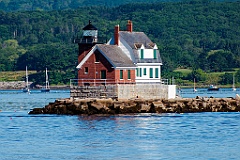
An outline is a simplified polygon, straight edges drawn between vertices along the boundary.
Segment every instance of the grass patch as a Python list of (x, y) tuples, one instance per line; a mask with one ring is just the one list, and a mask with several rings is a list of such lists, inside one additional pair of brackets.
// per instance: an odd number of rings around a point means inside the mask
[(177, 72), (181, 73), (181, 75), (185, 77), (193, 71), (190, 69), (176, 69), (172, 72), (178, 73)]
[[(25, 81), (25, 76), (26, 72), (24, 71), (6, 71), (4, 72), (0, 72), (0, 81)], [(37, 72), (35, 71), (28, 71), (28, 73), (29, 75)]]

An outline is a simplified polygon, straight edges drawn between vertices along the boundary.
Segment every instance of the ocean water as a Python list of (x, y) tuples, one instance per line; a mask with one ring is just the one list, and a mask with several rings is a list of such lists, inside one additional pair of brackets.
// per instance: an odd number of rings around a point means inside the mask
[[(126, 115), (104, 116), (78, 116), (56, 115), (27, 115), (32, 108), (43, 107), (50, 102), (54, 102), (56, 99), (69, 97), (70, 93), (66, 90), (60, 91), (55, 90), (48, 93), (42, 93), (39, 91), (34, 91), (30, 94), (24, 93), (20, 91), (0, 91), (0, 156), (0, 160), (28, 159), (41, 159), (54, 160), (58, 159), (109, 160), (130, 160), (128, 159), (171, 160), (185, 159), (194, 160), (231, 160), (240, 159), (240, 113), (200, 113), (178, 114), (138, 114)], [(187, 90), (182, 90), (182, 94), (185, 93), (185, 96), (194, 97), (191, 93), (187, 94)], [(224, 95), (229, 97), (229, 94)]]
[(207, 88), (197, 88), (197, 91), (195, 92), (194, 93), (193, 88), (189, 88), (185, 89), (178, 89), (177, 92), (178, 95), (184, 98), (195, 98), (196, 96), (205, 97), (223, 98), (230, 97), (235, 98), (236, 96), (236, 94), (239, 94), (240, 96), (240, 88), (236, 88), (235, 92), (234, 90), (233, 92), (232, 88), (220, 88), (219, 91), (208, 91)]

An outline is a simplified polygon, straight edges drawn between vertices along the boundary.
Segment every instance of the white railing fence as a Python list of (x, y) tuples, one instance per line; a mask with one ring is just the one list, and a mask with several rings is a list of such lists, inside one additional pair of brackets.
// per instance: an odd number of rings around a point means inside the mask
[(159, 84), (159, 83), (161, 84), (168, 85), (169, 83), (168, 79), (161, 79), (161, 81), (159, 82), (150, 82), (152, 81), (146, 82), (141, 82), (135, 83), (137, 82), (132, 82), (121, 80), (120, 81), (118, 80), (114, 81), (116, 80), (102, 79), (70, 79), (70, 88), (72, 88), (78, 86), (92, 86), (107, 85), (111, 85), (128, 84)]

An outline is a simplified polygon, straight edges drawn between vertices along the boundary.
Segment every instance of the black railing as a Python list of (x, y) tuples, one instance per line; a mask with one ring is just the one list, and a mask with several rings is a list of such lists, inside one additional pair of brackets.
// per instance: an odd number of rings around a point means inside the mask
[(89, 37), (90, 38), (86, 38), (80, 37), (82, 38), (77, 37), (73, 37), (73, 43), (91, 43), (102, 44), (107, 43), (107, 39), (102, 37), (95, 38)]

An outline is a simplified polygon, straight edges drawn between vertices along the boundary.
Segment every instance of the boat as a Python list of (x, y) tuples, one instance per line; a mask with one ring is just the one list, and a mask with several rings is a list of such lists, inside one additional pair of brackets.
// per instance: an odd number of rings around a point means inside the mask
[(195, 86), (195, 77), (194, 80), (194, 85), (193, 92), (197, 92), (197, 90)]
[(235, 82), (235, 78), (233, 73), (233, 79), (232, 90), (235, 91), (236, 91)]
[(218, 91), (220, 89), (218, 87), (214, 85), (210, 85), (208, 89), (208, 91)]
[(26, 77), (25, 82), (25, 88), (22, 89), (22, 91), (26, 93), (30, 93), (30, 90), (28, 82), (28, 76), (27, 65), (26, 67), (26, 75), (25, 79)]
[(48, 77), (47, 69), (46, 67), (45, 76), (46, 80), (45, 81), (45, 86), (42, 87), (41, 92), (50, 92), (50, 89)]

